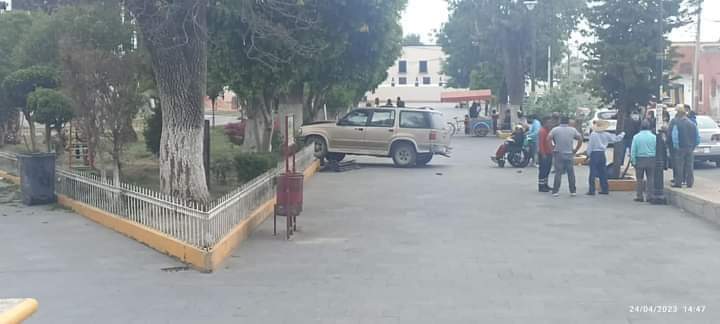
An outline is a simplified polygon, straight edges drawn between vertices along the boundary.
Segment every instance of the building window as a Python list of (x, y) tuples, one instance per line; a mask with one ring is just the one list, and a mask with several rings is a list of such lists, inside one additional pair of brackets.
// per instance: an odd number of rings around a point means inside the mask
[(423, 77), (423, 85), (430, 85), (431, 83), (431, 77)]
[(407, 73), (407, 61), (406, 61), (402, 60), (404, 61), (399, 61), (399, 73)]
[(426, 61), (420, 61), (419, 64), (419, 73), (428, 73), (428, 62)]
[(399, 85), (406, 85), (407, 83), (407, 78), (405, 77), (400, 77), (398, 78), (399, 82), (398, 81)]

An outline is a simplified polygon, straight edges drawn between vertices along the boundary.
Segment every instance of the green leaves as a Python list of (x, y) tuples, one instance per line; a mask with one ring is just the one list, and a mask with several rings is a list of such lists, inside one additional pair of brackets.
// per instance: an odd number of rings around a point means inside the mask
[[(589, 7), (586, 14), (591, 29), (584, 34), (594, 37), (596, 41), (583, 47), (588, 59), (586, 63), (590, 72), (587, 87), (596, 95), (602, 98), (604, 102), (627, 112), (635, 106), (647, 104), (653, 95), (658, 95), (659, 85), (668, 83), (668, 72), (672, 66), (672, 52), (668, 50), (669, 42), (666, 35), (675, 28), (688, 22), (688, 14), (694, 0), (640, 0), (636, 1), (609, 0)], [(664, 70), (660, 70), (660, 58), (665, 59)]]
[(28, 68), (16, 71), (7, 76), (3, 82), (2, 87), (7, 97), (9, 104), (15, 107), (26, 107), (26, 101), (29, 94), (39, 88), (57, 88), (59, 85), (59, 78), (55, 70), (46, 66), (33, 66)]
[(74, 117), (73, 105), (70, 99), (56, 90), (42, 88), (38, 88), (29, 95), (27, 99), (27, 105), (26, 110), (33, 112), (33, 118), (36, 122), (50, 126), (52, 128), (60, 128)]

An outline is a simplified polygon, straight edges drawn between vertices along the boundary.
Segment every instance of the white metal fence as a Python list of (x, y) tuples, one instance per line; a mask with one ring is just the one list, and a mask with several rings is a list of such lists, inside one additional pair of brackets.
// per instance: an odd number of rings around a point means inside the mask
[[(267, 172), (206, 206), (199, 204), (182, 201), (173, 197), (144, 188), (125, 183), (115, 184), (108, 180), (86, 172), (69, 171), (58, 168), (56, 172), (56, 193), (105, 211), (158, 231), (199, 248), (209, 249), (258, 208), (274, 197), (276, 190), (276, 177), (286, 169), (281, 162), (278, 167)], [(310, 166), (315, 159), (313, 147), (307, 147), (296, 154), (296, 170), (301, 171)], [(17, 160), (14, 155), (0, 152), (0, 169), (17, 174)]]

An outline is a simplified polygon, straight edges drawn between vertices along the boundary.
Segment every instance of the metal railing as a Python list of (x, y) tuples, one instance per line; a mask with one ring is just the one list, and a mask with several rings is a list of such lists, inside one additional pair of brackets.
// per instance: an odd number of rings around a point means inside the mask
[[(218, 242), (255, 211), (274, 197), (276, 190), (276, 177), (285, 170), (282, 163), (276, 167), (224, 196), (206, 205), (191, 203), (148, 189), (125, 183), (114, 184), (111, 179), (106, 179), (87, 172), (70, 171), (56, 168), (56, 193), (85, 204), (113, 214), (162, 233), (202, 249), (209, 249)], [(296, 170), (301, 171), (307, 168), (314, 160), (314, 148), (305, 148), (296, 155)], [(19, 170), (14, 155), (0, 152), (0, 169), (10, 172)]]

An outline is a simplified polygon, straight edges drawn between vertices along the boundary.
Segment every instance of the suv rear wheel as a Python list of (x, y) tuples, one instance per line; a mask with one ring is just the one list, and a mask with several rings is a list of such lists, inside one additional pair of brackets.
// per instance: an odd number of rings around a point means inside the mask
[(428, 164), (432, 159), (433, 158), (433, 154), (429, 153), (427, 154), (419, 154), (417, 157), (417, 159), (416, 164), (419, 166), (424, 166)]
[(417, 157), (416, 151), (413, 145), (409, 143), (405, 142), (401, 142), (393, 145), (392, 154), (393, 161), (396, 167), (406, 168), (415, 165)]

